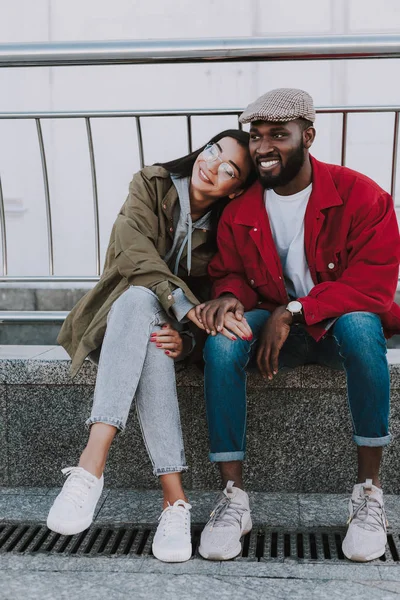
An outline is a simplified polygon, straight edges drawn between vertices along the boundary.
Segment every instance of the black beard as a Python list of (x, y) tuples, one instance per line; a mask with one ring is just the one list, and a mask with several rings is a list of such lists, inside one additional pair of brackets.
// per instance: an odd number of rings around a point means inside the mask
[(305, 158), (303, 144), (302, 141), (294, 151), (290, 155), (285, 166), (282, 166), (279, 174), (275, 176), (269, 175), (261, 175), (259, 172), (259, 181), (265, 189), (272, 189), (286, 185), (292, 181), (297, 175), (304, 164)]

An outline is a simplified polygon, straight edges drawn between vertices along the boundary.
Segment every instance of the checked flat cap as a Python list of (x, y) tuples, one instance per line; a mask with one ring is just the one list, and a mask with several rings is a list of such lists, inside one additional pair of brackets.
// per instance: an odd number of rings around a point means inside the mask
[(301, 118), (314, 122), (315, 120), (315, 110), (312, 97), (306, 92), (300, 89), (288, 88), (279, 88), (270, 91), (260, 97), (250, 104), (241, 115), (239, 119), (241, 123), (247, 123), (255, 121), (285, 122)]

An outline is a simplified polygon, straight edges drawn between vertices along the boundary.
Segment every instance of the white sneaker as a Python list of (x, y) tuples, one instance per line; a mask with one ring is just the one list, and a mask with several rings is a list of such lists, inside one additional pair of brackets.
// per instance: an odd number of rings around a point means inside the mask
[(155, 533), (152, 545), (152, 551), (154, 556), (161, 561), (166, 562), (184, 562), (190, 559), (192, 552), (191, 536), (190, 527), (191, 523), (190, 514), (191, 505), (182, 500), (177, 500), (173, 505), (169, 505), (161, 514), (159, 518), (159, 524)]
[(348, 521), (349, 525), (342, 547), (343, 552), (348, 559), (359, 562), (366, 562), (377, 558), (384, 555), (387, 538), (387, 521), (384, 506), (382, 490), (373, 485), (370, 478), (364, 484), (355, 484), (349, 504), (349, 510), (350, 516)]
[(103, 476), (99, 479), (81, 467), (70, 467), (62, 469), (62, 473), (68, 476), (61, 491), (55, 500), (50, 510), (47, 520), (47, 527), (52, 530), (63, 535), (73, 535), (81, 532), (88, 528), (92, 523), (95, 509), (102, 492), (104, 481)]
[(210, 518), (201, 535), (199, 550), (200, 555), (205, 559), (214, 560), (228, 560), (233, 558), (240, 554), (241, 550), (241, 538), (252, 529), (252, 524), (249, 505), (249, 499), (247, 493), (240, 489), (235, 487), (233, 481), (229, 481), (224, 491), (222, 492), (215, 508), (211, 513)]

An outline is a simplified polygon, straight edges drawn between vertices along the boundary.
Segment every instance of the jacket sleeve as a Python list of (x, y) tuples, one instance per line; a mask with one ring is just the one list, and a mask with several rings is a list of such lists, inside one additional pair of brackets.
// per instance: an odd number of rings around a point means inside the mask
[(212, 297), (217, 298), (226, 293), (231, 293), (243, 304), (246, 311), (253, 309), (257, 305), (258, 295), (247, 282), (243, 262), (239, 251), (236, 246), (231, 224), (227, 210), (225, 210), (219, 222), (217, 237), (218, 252), (209, 264), (209, 274), (213, 282)]
[(327, 318), (338, 317), (348, 312), (363, 311), (381, 314), (390, 310), (393, 302), (398, 280), (400, 252), (400, 242), (398, 226), (392, 198), (386, 192), (377, 197), (373, 204), (365, 202), (355, 214), (347, 242), (348, 254), (348, 265), (338, 280), (320, 283), (311, 290), (308, 296), (298, 299), (302, 303), (306, 324), (312, 325)]
[(190, 302), (197, 305), (199, 302), (182, 279), (172, 273), (157, 250), (156, 244), (159, 228), (157, 209), (157, 187), (154, 181), (148, 179), (141, 170), (134, 177), (129, 186), (129, 195), (120, 212), (114, 225), (115, 237), (115, 259), (120, 274), (127, 279), (130, 285), (146, 287), (155, 293), (164, 309), (170, 316), (174, 316), (171, 310), (174, 303), (173, 291), (180, 287)]

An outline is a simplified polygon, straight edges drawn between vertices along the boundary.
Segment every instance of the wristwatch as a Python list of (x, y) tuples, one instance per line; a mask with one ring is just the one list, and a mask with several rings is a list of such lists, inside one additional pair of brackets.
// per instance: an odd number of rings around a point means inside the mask
[(294, 300), (296, 301), (292, 301), (287, 304), (286, 309), (287, 310), (292, 314), (293, 320), (294, 323), (298, 322), (300, 317), (303, 315), (303, 307), (300, 301)]

